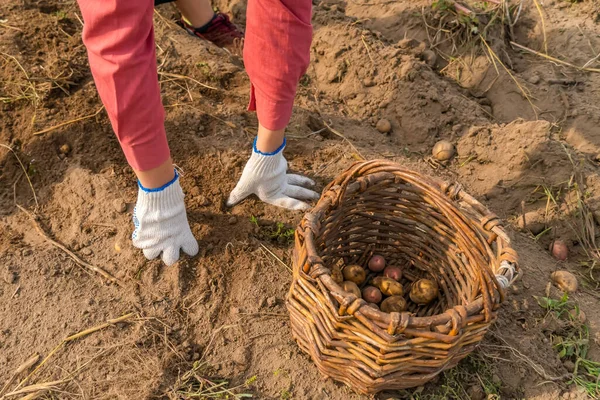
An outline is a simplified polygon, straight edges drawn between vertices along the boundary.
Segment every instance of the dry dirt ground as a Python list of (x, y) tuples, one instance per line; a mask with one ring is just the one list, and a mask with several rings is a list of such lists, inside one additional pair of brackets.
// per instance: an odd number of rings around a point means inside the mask
[[(167, 269), (158, 261), (148, 261), (130, 244), (132, 207), (136, 194), (135, 176), (125, 161), (96, 92), (81, 39), (82, 24), (76, 4), (70, 0), (4, 0), (0, 6), (0, 233), (0, 390), (24, 361), (37, 354), (48, 361), (19, 375), (4, 391), (12, 391), (33, 370), (21, 387), (41, 383), (40, 399), (185, 399), (224, 379), (236, 394), (250, 394), (259, 399), (363, 399), (348, 388), (323, 378), (292, 340), (284, 301), (290, 282), (291, 232), (303, 214), (284, 211), (251, 199), (230, 210), (222, 205), (247, 160), (256, 125), (256, 116), (246, 111), (249, 83), (241, 63), (219, 49), (185, 34), (173, 24), (174, 10), (169, 4), (161, 6), (155, 16), (158, 68), (166, 114), (166, 126), (175, 163), (180, 169), (191, 226), (202, 252)], [(595, 233), (600, 216), (600, 74), (563, 65), (509, 45), (509, 40), (581, 67), (600, 68), (595, 58), (600, 50), (600, 7), (596, 0), (573, 1), (553, 0), (535, 1), (512, 1), (513, 27), (504, 33), (493, 20), (488, 32), (464, 31), (482, 21), (463, 21), (462, 28), (440, 0), (436, 12), (428, 0), (315, 0), (312, 63), (300, 86), (286, 152), (292, 169), (313, 176), (321, 188), (359, 157), (391, 159), (428, 175), (462, 183), (467, 190), (504, 219), (524, 272), (479, 350), (457, 367), (417, 390), (379, 394), (376, 398), (556, 399), (593, 397), (598, 386), (573, 383), (573, 363), (578, 357), (600, 363), (600, 314)], [(581, 289), (563, 304), (558, 289), (547, 286), (551, 272), (564, 268), (578, 275)], [(42, 232), (88, 263), (103, 268), (123, 282), (121, 287), (82, 267), (40, 233), (27, 213), (16, 206), (37, 213)], [(458, 154), (447, 166), (427, 161), (433, 144), (441, 138), (455, 143)], [(539, 306), (534, 296), (555, 299), (548, 307), (560, 310), (577, 305), (587, 316), (584, 326)], [(222, 0), (215, 3), (243, 26), (245, 1)], [(554, 238), (566, 240), (571, 254), (566, 262), (557, 262), (547, 250)], [(123, 315), (128, 319), (66, 342), (62, 339)], [(378, 133), (374, 124), (383, 117), (392, 122), (390, 134)], [(571, 343), (570, 352), (560, 358), (561, 344)], [(87, 118), (44, 132), (48, 128), (82, 117)], [(477, 37), (485, 33), (489, 50)]]

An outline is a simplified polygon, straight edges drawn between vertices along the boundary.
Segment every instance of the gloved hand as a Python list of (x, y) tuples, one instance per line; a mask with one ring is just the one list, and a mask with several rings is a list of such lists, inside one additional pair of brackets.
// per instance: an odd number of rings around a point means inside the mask
[(287, 174), (287, 162), (283, 155), (283, 150), (286, 144), (285, 138), (282, 145), (275, 151), (271, 153), (260, 152), (257, 148), (255, 138), (252, 154), (245, 167), (238, 183), (228, 198), (227, 205), (233, 206), (252, 194), (257, 195), (260, 200), (273, 205), (294, 210), (304, 210), (310, 208), (310, 205), (300, 200), (318, 199), (321, 195), (299, 185), (315, 185), (312, 180), (303, 176), (292, 174)]
[(146, 189), (138, 182), (139, 188), (137, 202), (134, 209), (133, 218), (135, 229), (132, 235), (133, 245), (142, 250), (147, 259), (154, 259), (162, 253), (162, 260), (168, 266), (173, 264), (179, 259), (180, 248), (190, 256), (196, 255), (199, 249), (198, 244), (190, 229), (187, 218), (184, 201), (184, 194), (179, 183), (179, 176), (175, 170), (175, 176), (172, 181), (157, 189)]

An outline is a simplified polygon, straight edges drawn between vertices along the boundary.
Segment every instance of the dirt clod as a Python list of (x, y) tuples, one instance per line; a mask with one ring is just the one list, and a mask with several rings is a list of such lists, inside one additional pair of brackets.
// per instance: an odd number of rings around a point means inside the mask
[(5, 282), (9, 284), (13, 284), (17, 281), (18, 277), (17, 273), (13, 271), (6, 271), (4, 274), (3, 278)]
[(575, 368), (575, 364), (571, 361), (570, 360), (566, 360), (562, 362), (566, 370), (571, 373), (574, 372)]
[(407, 49), (419, 47), (420, 43), (419, 41), (414, 39), (404, 38), (398, 42), (398, 46), (402, 49)]
[(198, 202), (199, 206), (207, 206), (211, 204), (210, 200), (206, 197), (201, 195), (201, 196), (198, 197)]
[(537, 85), (541, 80), (540, 76), (536, 74), (533, 75), (526, 80), (529, 82), (529, 83)]
[(120, 199), (117, 199), (113, 200), (113, 206), (116, 212), (117, 211), (118, 213), (122, 213), (126, 212), (127, 208), (127, 204), (123, 201)]
[(199, 196), (201, 192), (200, 187), (198, 186), (194, 186), (190, 191), (190, 195), (193, 196)]
[(545, 225), (544, 218), (536, 211), (531, 211), (521, 215), (517, 219), (517, 226), (522, 230), (526, 230), (530, 232), (534, 235), (538, 235), (543, 232), (546, 226)]
[(431, 50), (425, 50), (421, 55), (422, 59), (431, 67), (435, 66), (437, 62), (437, 56), (435, 52)]
[(473, 385), (467, 389), (467, 393), (470, 399), (471, 400), (484, 400), (486, 397), (485, 391), (482, 389), (480, 385)]
[(363, 85), (366, 87), (371, 87), (375, 85), (375, 82), (373, 78), (372, 77), (368, 77), (363, 80)]
[(274, 307), (277, 303), (277, 298), (275, 296), (271, 296), (266, 299), (266, 305), (269, 307)]

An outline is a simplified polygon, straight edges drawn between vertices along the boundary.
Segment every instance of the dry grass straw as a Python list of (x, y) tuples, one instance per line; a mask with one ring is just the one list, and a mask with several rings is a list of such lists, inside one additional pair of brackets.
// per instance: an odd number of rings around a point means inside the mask
[(15, 151), (14, 150), (14, 149), (9, 146), (4, 144), (0, 144), (0, 146), (5, 148), (9, 150), (14, 155), (18, 162), (25, 175), (28, 182), (34, 198), (35, 203), (35, 207), (34, 212), (38, 209), (39, 205), (37, 197), (27, 170)]
[(122, 282), (111, 274), (102, 268), (88, 263), (75, 254), (65, 246), (51, 238), (43, 229), (39, 222), (39, 217), (31, 213), (21, 206), (17, 205), (19, 209), (29, 216), (37, 232), (47, 241), (64, 252), (75, 261), (75, 263), (84, 269), (100, 275), (105, 279), (120, 286), (125, 286)]
[(275, 254), (267, 247), (261, 243), (260, 242), (260, 246), (269, 254), (274, 258), (283, 266), (291, 272), (292, 272), (292, 269)]
[[(431, 47), (437, 51), (449, 64), (441, 72), (449, 71), (451, 66), (459, 70), (461, 68), (470, 70), (470, 66), (465, 60), (466, 54), (470, 54), (469, 59), (474, 60), (481, 48), (496, 71), (497, 76), (486, 90), (490, 89), (500, 75), (499, 64), (515, 84), (532, 109), (536, 119), (538, 118), (538, 111), (532, 100), (531, 95), (506, 65), (488, 41), (494, 38), (503, 42), (506, 36), (514, 37), (513, 28), (519, 18), (522, 7), (522, 1), (518, 7), (512, 6), (505, 0), (491, 1), (494, 5), (488, 8), (482, 8), (484, 3), (473, 2), (468, 6), (448, 0), (441, 0), (436, 3), (440, 17), (437, 26), (433, 26), (427, 20), (425, 11), (423, 14), (423, 19)], [(500, 48), (504, 53), (506, 60), (511, 61), (504, 48)], [(449, 52), (443, 51), (441, 47), (449, 48)], [(461, 80), (458, 75), (455, 80)]]
[(40, 357), (37, 353), (31, 357), (18, 367), (13, 373), (9, 379), (5, 384), (0, 391), (0, 396), (2, 396), (6, 391), (19, 376), (25, 372), (26, 372), (31, 368), (39, 361)]
[(519, 83), (518, 79), (515, 76), (506, 65), (502, 62), (498, 56), (492, 49), (482, 37), (482, 42), (485, 46), (491, 58), (492, 58), (493, 64), (498, 74), (499, 74), (497, 67), (496, 62), (500, 64), (513, 81), (529, 104), (531, 108), (534, 113), (536, 119), (538, 119), (538, 115), (537, 108), (532, 101), (527, 89)]
[(329, 124), (324, 120), (323, 119), (323, 123), (327, 128), (327, 129), (340, 138), (349, 144), (349, 145), (354, 151), (356, 156), (354, 158), (358, 160), (358, 161), (365, 160), (365, 158), (352, 142), (344, 135), (338, 131), (336, 130)]
[(3, 399), (11, 397), (26, 394), (30, 394), (25, 398), (31, 399), (36, 398), (45, 393), (54, 390), (58, 389), (58, 386), (66, 383), (70, 381), (70, 379), (63, 380), (59, 380), (31, 385), (14, 391), (6, 394), (1, 398)]
[(543, 13), (543, 11), (538, 0), (533, 0), (541, 20), (542, 28), (543, 40), (544, 54), (548, 54), (547, 36), (546, 32), (545, 19)]
[(14, 62), (22, 73), (25, 79), (26, 83), (10, 82), (5, 82), (4, 85), (7, 89), (8, 86), (17, 86), (19, 94), (17, 95), (8, 95), (0, 97), (0, 101), (7, 102), (12, 102), (17, 101), (23, 99), (27, 99), (31, 101), (35, 104), (39, 101), (40, 97), (36, 89), (36, 87), (29, 75), (17, 58), (9, 54), (0, 51), (0, 55), (4, 57), (6, 61), (7, 60)]
[(536, 51), (525, 46), (519, 44), (511, 40), (510, 44), (520, 49), (535, 55), (537, 55), (555, 63), (574, 68), (581, 71), (592, 72), (600, 73), (600, 69), (587, 67), (591, 62), (586, 63), (582, 68), (573, 64), (545, 54)]
[[(431, 48), (436, 50), (446, 61), (451, 62), (471, 51), (477, 50), (478, 40), (489, 40), (488, 35), (497, 37), (501, 39), (506, 35), (506, 28), (515, 24), (518, 19), (518, 15), (513, 18), (511, 14), (510, 5), (507, 0), (501, 0), (482, 2), (466, 2), (460, 3), (450, 0), (439, 0), (433, 3), (432, 9), (429, 13), (423, 8), (422, 13), (423, 21)], [(444, 47), (445, 51), (440, 48)]]
[[(7, 72), (4, 77), (8, 78), (1, 87), (4, 89), (4, 94), (0, 96), (0, 101), (7, 103), (11, 103), (21, 100), (29, 100), (35, 108), (43, 98), (54, 89), (60, 89), (65, 95), (71, 95), (67, 89), (76, 83), (70, 79), (79, 71), (72, 70), (70, 62), (56, 53), (56, 62), (50, 61), (45, 65), (43, 69), (45, 76), (31, 76), (15, 56), (4, 52), (0, 52), (0, 57), (4, 58), (5, 64), (0, 66)], [(10, 62), (16, 65), (20, 74), (11, 73), (6, 67)]]
[(600, 249), (596, 241), (596, 225), (593, 214), (587, 203), (587, 196), (582, 189), (585, 185), (585, 178), (582, 165), (576, 163), (571, 154), (563, 143), (563, 148), (569, 159), (573, 168), (573, 173), (568, 183), (567, 189), (575, 194), (576, 201), (568, 203), (570, 213), (575, 219), (575, 225), (567, 220), (568, 224), (575, 234), (584, 251), (589, 259), (600, 263)]
[(491, 331), (490, 334), (496, 339), (504, 343), (503, 345), (498, 345), (485, 343), (480, 345), (482, 350), (492, 350), (490, 351), (484, 351), (480, 353), (484, 356), (496, 360), (500, 359), (493, 355), (493, 351), (506, 351), (508, 352), (519, 361), (524, 363), (530, 367), (534, 371), (545, 380), (554, 382), (567, 380), (573, 376), (570, 373), (559, 376), (553, 376), (547, 373), (543, 367), (532, 360), (532, 359), (516, 348), (512, 346), (503, 338), (495, 332)]
[(171, 73), (163, 72), (159, 71), (157, 75), (178, 79), (185, 80), (189, 80), (205, 88), (217, 91), (219, 90), (218, 88), (205, 84), (189, 76)]
[[(129, 313), (118, 318), (109, 320), (102, 324), (82, 331), (69, 336), (64, 339), (53, 349), (50, 352), (38, 366), (25, 378), (20, 382), (12, 393), (19, 390), (21, 388), (25, 389), (28, 387), (23, 387), (49, 360), (52, 356), (69, 343), (77, 340), (96, 332), (121, 322), (124, 322), (134, 317), (136, 313)], [(63, 383), (67, 381), (66, 379), (61, 381), (55, 381)], [(49, 384), (39, 384), (41, 385), (45, 385), (49, 386)], [(56, 384), (54, 381), (50, 383)], [(31, 388), (33, 386), (27, 386)], [(6, 395), (7, 397), (10, 393)]]
[(252, 394), (239, 392), (248, 388), (256, 379), (256, 377), (248, 379), (245, 383), (232, 388), (228, 388), (229, 382), (220, 378), (206, 377), (210, 373), (210, 369), (207, 363), (199, 362), (195, 362), (190, 370), (180, 376), (171, 391), (167, 394), (169, 399), (173, 400), (192, 399), (196, 398), (201, 399), (232, 399), (253, 398)]
[(33, 133), (33, 135), (40, 135), (60, 128), (71, 124), (89, 119), (95, 117), (99, 114), (104, 110), (104, 106), (102, 106), (94, 113), (86, 116), (73, 119), (59, 124)]

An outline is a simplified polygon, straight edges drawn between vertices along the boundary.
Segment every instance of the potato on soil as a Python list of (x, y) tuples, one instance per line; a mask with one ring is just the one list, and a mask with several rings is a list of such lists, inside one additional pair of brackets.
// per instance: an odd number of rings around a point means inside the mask
[(361, 266), (357, 265), (350, 265), (345, 267), (343, 271), (343, 275), (345, 280), (353, 282), (359, 285), (365, 281), (366, 277), (366, 272)]
[(564, 241), (560, 240), (556, 240), (551, 243), (550, 248), (551, 249), (549, 249), (554, 258), (555, 258), (560, 261), (564, 261), (567, 259), (568, 255), (568, 248)]
[(64, 144), (60, 146), (59, 151), (62, 154), (66, 155), (70, 153), (71, 151), (71, 146), (68, 144)]
[(432, 154), (435, 159), (439, 161), (445, 161), (449, 160), (453, 157), (455, 153), (455, 149), (454, 145), (450, 142), (445, 140), (442, 140), (437, 142), (434, 146), (432, 150)]
[(362, 296), (364, 300), (370, 303), (379, 303), (382, 299), (382, 294), (380, 290), (375, 287), (371, 286), (366, 286), (362, 291)]
[(414, 303), (422, 305), (429, 303), (438, 297), (439, 291), (437, 283), (431, 280), (427, 279), (421, 279), (411, 284), (410, 298)]
[(374, 272), (379, 272), (384, 270), (386, 265), (386, 262), (383, 256), (379, 255), (373, 255), (369, 261), (368, 266), (369, 269)]
[(571, 293), (576, 292), (578, 288), (578, 281), (575, 275), (570, 272), (564, 270), (560, 270), (555, 272), (551, 274), (551, 278), (554, 283), (558, 288), (564, 292)]
[(383, 274), (385, 277), (390, 278), (396, 281), (400, 281), (402, 277), (403, 273), (401, 268), (396, 266), (387, 266), (384, 271)]
[(335, 265), (332, 269), (331, 277), (335, 283), (340, 284), (344, 281), (343, 275), (339, 266)]
[(394, 312), (402, 312), (406, 310), (407, 303), (405, 299), (401, 296), (390, 296), (384, 300), (381, 304), (381, 311), (389, 313)]
[(403, 288), (401, 284), (390, 278), (385, 277), (381, 276), (377, 276), (372, 280), (372, 284), (380, 290), (384, 294), (388, 296), (403, 296)]
[(341, 286), (344, 291), (354, 294), (357, 298), (361, 298), (361, 292), (358, 286), (354, 282), (350, 281), (344, 281)]
[(392, 127), (390, 121), (389, 121), (386, 119), (382, 119), (377, 122), (376, 127), (377, 130), (382, 133), (388, 133), (390, 132)]

